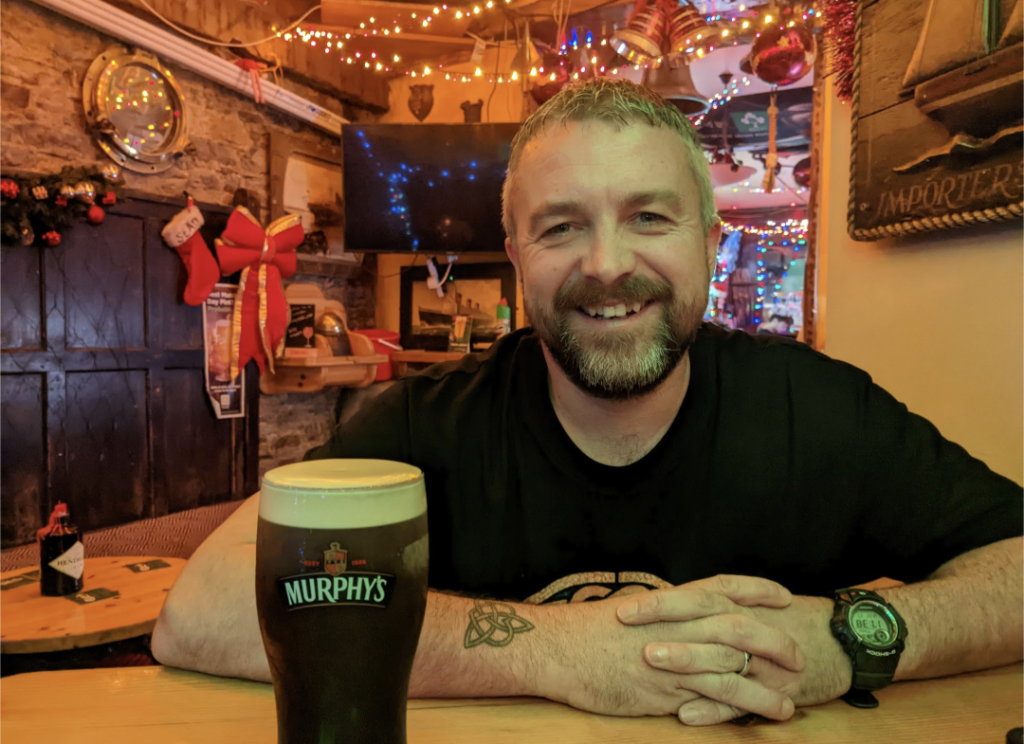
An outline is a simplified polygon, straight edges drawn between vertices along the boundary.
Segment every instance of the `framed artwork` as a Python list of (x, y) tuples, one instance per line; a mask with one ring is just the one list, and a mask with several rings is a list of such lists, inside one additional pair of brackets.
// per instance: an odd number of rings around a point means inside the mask
[(848, 228), (851, 238), (864, 240), (1006, 220), (1019, 220), (1024, 212), (1024, 149), (1022, 145), (1024, 106), (1024, 48), (1020, 0), (933, 0), (911, 4), (900, 0), (864, 0), (858, 3)]
[(270, 203), (271, 221), (288, 214), (300, 215), (307, 238), (299, 249), (300, 253), (318, 254), (328, 258), (356, 262), (355, 256), (345, 251), (344, 238), (343, 160), (341, 146), (319, 144), (298, 136), (275, 131), (270, 134)]
[[(452, 267), (441, 293), (428, 286), (429, 270), (424, 266), (402, 268), (400, 298), (400, 322), (401, 344), (405, 349), (420, 349), (446, 352), (454, 323), (453, 316), (468, 316), (472, 319), (471, 351), (480, 351), (488, 347), (498, 336), (497, 307), (504, 297), (510, 307), (513, 330), (516, 313), (516, 280), (514, 268), (510, 262), (462, 264), (457, 262)], [(439, 267), (442, 277), (446, 267)]]

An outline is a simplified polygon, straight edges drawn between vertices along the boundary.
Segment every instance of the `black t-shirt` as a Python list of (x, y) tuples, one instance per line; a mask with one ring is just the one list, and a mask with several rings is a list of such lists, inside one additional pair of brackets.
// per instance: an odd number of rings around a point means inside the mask
[(546, 368), (537, 336), (527, 329), (504, 338), (485, 353), (432, 367), (391, 387), (363, 409), (310, 457), (372, 457), (412, 463), (424, 470), (428, 497), (431, 588), (513, 600), (540, 602), (578, 601), (641, 588), (665, 587), (724, 573), (767, 577), (800, 594), (829, 595), (833, 590), (885, 576), (907, 582), (920, 581), (945, 562), (965, 551), (1022, 533), (1022, 489), (941, 436), (933, 424), (913, 414), (858, 369), (785, 339), (752, 336), (704, 325), (691, 349), (691, 379), (683, 404), (664, 438), (641, 460), (623, 467), (600, 465), (581, 452), (561, 427), (549, 398)]

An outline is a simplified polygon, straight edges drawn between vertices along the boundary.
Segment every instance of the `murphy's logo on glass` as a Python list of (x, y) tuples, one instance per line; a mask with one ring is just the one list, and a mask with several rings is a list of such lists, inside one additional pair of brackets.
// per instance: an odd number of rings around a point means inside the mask
[(340, 544), (334, 541), (324, 553), (323, 572), (308, 573), (279, 578), (278, 583), (288, 611), (317, 607), (337, 605), (357, 605), (386, 608), (392, 596), (396, 579), (393, 575), (362, 571), (347, 571), (347, 551), (340, 548)]

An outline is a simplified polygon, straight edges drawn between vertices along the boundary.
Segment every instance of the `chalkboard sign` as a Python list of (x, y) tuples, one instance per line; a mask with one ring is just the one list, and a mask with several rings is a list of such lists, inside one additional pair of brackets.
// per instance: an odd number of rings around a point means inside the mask
[(316, 306), (312, 304), (290, 304), (291, 318), (286, 334), (284, 356), (293, 358), (300, 357), (315, 357), (317, 353), (314, 339)]

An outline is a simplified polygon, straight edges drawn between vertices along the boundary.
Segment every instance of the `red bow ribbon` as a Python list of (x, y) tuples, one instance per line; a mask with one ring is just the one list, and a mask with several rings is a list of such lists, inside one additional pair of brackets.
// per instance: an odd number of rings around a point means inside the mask
[(232, 324), (231, 379), (235, 378), (250, 359), (255, 359), (262, 375), (265, 363), (274, 372), (273, 360), (283, 345), (288, 322), (288, 307), (280, 280), (295, 274), (297, 262), (296, 250), (305, 237), (299, 216), (287, 215), (275, 221), (264, 230), (252, 214), (243, 207), (237, 207), (231, 215), (221, 236), (216, 241), (216, 251), (222, 275), (229, 275), (241, 270)]

